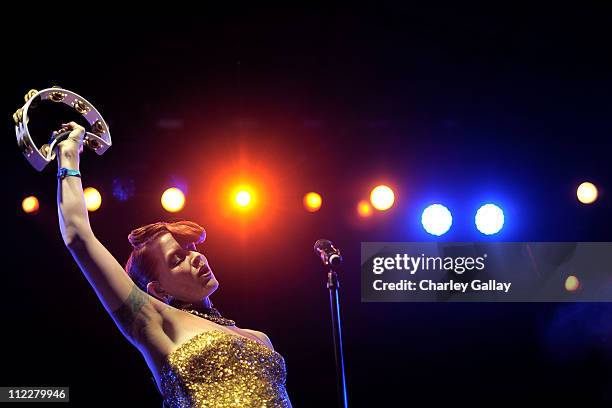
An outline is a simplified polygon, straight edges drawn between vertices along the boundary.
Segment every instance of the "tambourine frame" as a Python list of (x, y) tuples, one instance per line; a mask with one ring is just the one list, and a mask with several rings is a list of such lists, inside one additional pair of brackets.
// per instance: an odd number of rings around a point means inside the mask
[(22, 108), (18, 109), (13, 116), (18, 146), (20, 147), (25, 157), (36, 170), (42, 171), (46, 165), (55, 158), (55, 144), (45, 144), (38, 149), (32, 139), (28, 127), (28, 112), (34, 102), (49, 100), (55, 103), (62, 103), (69, 106), (84, 117), (91, 126), (92, 132), (86, 132), (84, 136), (84, 145), (101, 155), (112, 145), (110, 132), (107, 124), (95, 107), (83, 97), (71, 91), (58, 87), (54, 87), (39, 91), (31, 90), (25, 97), (26, 101)]

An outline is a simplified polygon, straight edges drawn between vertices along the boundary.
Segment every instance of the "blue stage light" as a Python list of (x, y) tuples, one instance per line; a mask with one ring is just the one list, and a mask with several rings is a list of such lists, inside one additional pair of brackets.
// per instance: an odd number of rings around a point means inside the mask
[(478, 230), (485, 235), (490, 235), (495, 234), (501, 230), (504, 224), (504, 214), (501, 208), (494, 204), (489, 203), (480, 207), (477, 212), (475, 218), (475, 223)]
[(449, 210), (444, 206), (440, 204), (434, 204), (427, 207), (422, 214), (421, 221), (424, 228), (430, 234), (438, 236), (442, 235), (448, 231), (452, 224), (452, 216)]

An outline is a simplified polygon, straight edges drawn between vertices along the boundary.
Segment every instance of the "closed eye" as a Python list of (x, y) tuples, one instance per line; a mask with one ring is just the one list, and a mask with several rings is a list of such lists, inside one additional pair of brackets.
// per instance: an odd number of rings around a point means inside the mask
[(185, 256), (181, 256), (180, 253), (176, 253), (172, 256), (178, 261), (174, 262), (173, 266), (176, 266), (180, 264), (185, 258)]

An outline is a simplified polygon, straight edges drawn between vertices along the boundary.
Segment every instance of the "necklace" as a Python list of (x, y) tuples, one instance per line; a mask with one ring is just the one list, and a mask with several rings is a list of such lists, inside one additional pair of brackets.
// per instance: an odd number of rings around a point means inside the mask
[(235, 321), (224, 317), (221, 314), (217, 309), (213, 307), (212, 302), (210, 308), (205, 308), (202, 310), (197, 310), (192, 304), (173, 301), (174, 306), (183, 311), (194, 315), (208, 320), (223, 326), (235, 326)]
[(223, 326), (235, 326), (235, 321), (230, 319), (224, 318), (216, 308), (212, 307), (211, 309), (206, 312), (201, 312), (197, 310), (191, 309), (180, 309), (186, 312), (203, 318)]

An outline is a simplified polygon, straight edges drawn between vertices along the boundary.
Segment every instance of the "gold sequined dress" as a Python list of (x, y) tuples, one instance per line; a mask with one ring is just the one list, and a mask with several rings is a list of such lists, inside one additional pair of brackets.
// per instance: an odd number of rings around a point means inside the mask
[(217, 330), (213, 330), (199, 334), (188, 340), (167, 356), (161, 371), (161, 384), (163, 397), (166, 405), (173, 408), (178, 407), (291, 407), (285, 386), (286, 376), (285, 362), (281, 355), (256, 341)]

